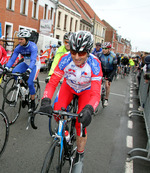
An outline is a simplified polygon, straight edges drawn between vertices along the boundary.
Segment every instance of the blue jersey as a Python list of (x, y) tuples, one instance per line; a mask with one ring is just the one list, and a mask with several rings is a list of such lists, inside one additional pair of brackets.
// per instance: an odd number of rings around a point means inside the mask
[(99, 59), (101, 62), (103, 72), (108, 73), (114, 70), (114, 64), (117, 64), (117, 59), (116, 54), (110, 51), (110, 54), (109, 55), (105, 55), (102, 53), (99, 58)]
[(95, 47), (94, 50), (93, 49), (92, 54), (96, 56), (97, 57), (99, 57), (102, 52), (102, 48), (101, 48), (97, 51)]
[(24, 62), (28, 65), (31, 70), (34, 68), (36, 61), (38, 53), (37, 45), (33, 42), (29, 41), (27, 45), (25, 46), (18, 45), (15, 49), (13, 54), (12, 56), (6, 65), (6, 67), (10, 68), (14, 63), (19, 54), (21, 54), (24, 58)]

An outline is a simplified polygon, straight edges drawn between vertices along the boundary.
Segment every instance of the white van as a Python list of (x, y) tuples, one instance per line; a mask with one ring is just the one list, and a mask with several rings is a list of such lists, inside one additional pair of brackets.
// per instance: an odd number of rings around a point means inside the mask
[(60, 42), (62, 46), (62, 41), (57, 39), (43, 34), (39, 34), (39, 36), (37, 44), (38, 49), (38, 53), (39, 55), (42, 49), (43, 51), (43, 52), (51, 47), (49, 46), (55, 44), (58, 45), (58, 42)]

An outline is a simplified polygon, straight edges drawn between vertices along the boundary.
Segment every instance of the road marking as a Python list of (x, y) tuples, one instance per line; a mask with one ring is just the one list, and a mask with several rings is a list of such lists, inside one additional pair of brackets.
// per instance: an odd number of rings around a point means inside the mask
[(126, 146), (129, 148), (133, 148), (133, 137), (131, 136), (127, 136), (126, 139)]
[(133, 104), (131, 102), (129, 105), (130, 108), (133, 108)]
[(133, 173), (133, 160), (129, 162), (126, 162), (125, 167), (125, 173)]
[(116, 96), (125, 97), (125, 95), (114, 93), (110, 92), (112, 93), (109, 93)]
[(128, 121), (128, 128), (131, 129), (133, 128), (133, 121), (129, 120)]
[(133, 97), (133, 94), (130, 94), (130, 97)]
[(130, 91), (131, 95), (133, 92), (131, 89)]
[(133, 102), (132, 98), (131, 100), (130, 98), (130, 102)]

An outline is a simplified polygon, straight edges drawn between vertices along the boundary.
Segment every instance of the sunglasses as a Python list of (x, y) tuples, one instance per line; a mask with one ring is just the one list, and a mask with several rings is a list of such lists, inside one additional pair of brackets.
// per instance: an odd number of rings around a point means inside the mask
[(65, 44), (68, 44), (70, 42), (68, 41), (64, 41)]
[(79, 56), (83, 56), (86, 55), (87, 52), (81, 51), (82, 52), (77, 52), (73, 50), (70, 50), (70, 51), (72, 55), (76, 55), (78, 53)]
[(101, 48), (106, 50), (110, 48)]

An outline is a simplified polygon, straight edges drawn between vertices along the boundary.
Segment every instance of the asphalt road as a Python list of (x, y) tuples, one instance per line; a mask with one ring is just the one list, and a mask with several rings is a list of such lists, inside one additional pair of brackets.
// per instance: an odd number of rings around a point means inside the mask
[[(147, 138), (146, 134), (144, 120), (140, 117), (128, 118), (128, 111), (132, 109), (137, 109), (139, 105), (139, 102), (137, 98), (137, 91), (133, 89), (133, 108), (130, 108), (130, 103), (131, 101), (130, 94), (132, 78), (133, 77), (129, 76), (124, 79), (120, 79), (112, 82), (110, 98), (108, 107), (104, 108), (100, 107), (99, 114), (93, 117), (92, 123), (90, 125), (87, 129), (88, 133), (88, 139), (85, 151), (84, 168), (84, 173), (126, 173), (130, 172), (139, 173), (150, 173), (150, 166), (149, 162), (139, 160), (135, 160), (129, 163), (126, 160), (128, 156), (127, 153), (129, 151), (134, 147), (146, 147)], [(0, 173), (39, 173), (41, 169), (44, 158), (51, 142), (51, 138), (48, 131), (48, 118), (40, 115), (36, 117), (36, 124), (39, 128), (36, 130), (34, 130), (30, 127), (27, 131), (26, 129), (28, 116), (27, 109), (22, 109), (20, 116), (14, 125), (10, 126), (10, 131), (9, 140), (6, 147), (5, 151), (0, 159)], [(42, 72), (39, 75), (42, 95), (44, 90), (45, 86), (44, 80), (47, 75)], [(132, 121), (133, 126), (129, 128), (128, 123)], [(128, 137), (132, 137), (131, 143), (128, 143)], [(1, 96), (2, 96), (2, 89), (0, 89)], [(2, 97), (1, 97), (0, 104), (2, 104)]]

